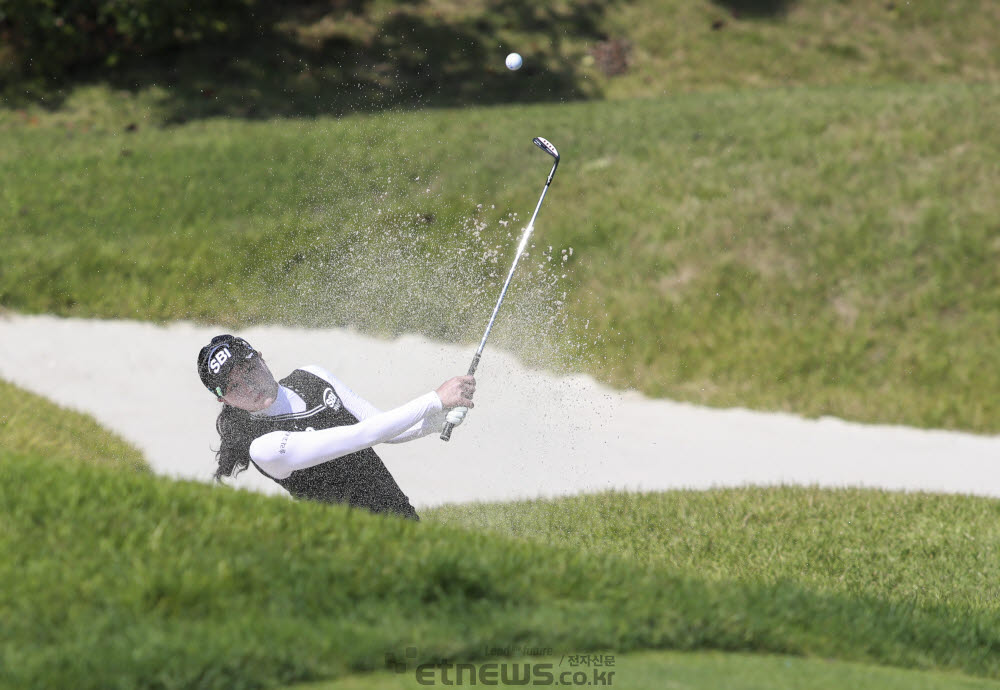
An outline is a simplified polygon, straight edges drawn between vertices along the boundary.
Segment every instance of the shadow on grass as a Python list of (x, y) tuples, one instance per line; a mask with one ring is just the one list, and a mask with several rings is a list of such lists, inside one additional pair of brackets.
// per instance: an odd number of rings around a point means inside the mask
[(716, 4), (728, 9), (733, 15), (752, 17), (774, 17), (783, 16), (794, 3), (794, 0), (713, 0)]
[[(217, 116), (252, 118), (310, 116), (384, 110), (388, 108), (576, 100), (600, 96), (598, 89), (580, 71), (585, 47), (607, 38), (599, 26), (608, 4), (594, 0), (573, 0), (556, 8), (520, 0), (490, 0), (483, 11), (473, 16), (436, 11), (424, 2), (409, 3), (375, 14), (366, 0), (313, 2), (288, 3), (253, 27), (250, 22), (225, 37), (150, 56), (130, 56), (113, 67), (79, 67), (58, 83), (33, 84), (6, 91), (7, 106), (35, 103), (57, 110), (75, 85), (101, 84), (135, 93), (153, 88), (167, 123)], [(516, 50), (526, 54), (524, 67), (515, 74), (504, 68), (504, 55)]]

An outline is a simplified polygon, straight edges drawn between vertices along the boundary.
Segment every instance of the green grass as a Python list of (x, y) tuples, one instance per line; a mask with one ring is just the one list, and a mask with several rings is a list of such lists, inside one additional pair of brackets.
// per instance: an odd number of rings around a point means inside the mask
[[(354, 14), (351, 4), (293, 4), (284, 24), (261, 36), (79, 73), (64, 83), (5, 83), (0, 107), (1, 311), (244, 324), (350, 325), (375, 334), (417, 332), (448, 340), (477, 340), (521, 226), (537, 197), (547, 162), (527, 141), (540, 133), (558, 144), (565, 158), (539, 221), (536, 241), (493, 338), (532, 362), (589, 372), (608, 382), (682, 400), (997, 432), (998, 202), (992, 185), (1000, 143), (996, 3), (972, 0), (931, 3), (746, 0), (485, 5), (436, 0), (405, 5), (377, 0)], [(341, 678), (346, 687), (386, 687), (413, 674), (372, 674), (417, 646), (415, 664), (436, 659), (482, 662), (488, 645), (546, 646), (567, 654), (613, 649), (620, 687), (991, 687), (1000, 675), (998, 502), (980, 498), (789, 488), (590, 496), (559, 500), (439, 508), (419, 524), (149, 476), (139, 453), (86, 418), (0, 382), (0, 581), (0, 687), (256, 688)], [(630, 45), (624, 74), (603, 74), (600, 51), (618, 38)], [(515, 75), (500, 66), (508, 49), (523, 52), (527, 66)]]
[[(610, 655), (614, 662), (611, 666), (594, 667), (570, 664), (566, 658), (546, 657), (492, 661), (499, 666), (486, 667), (484, 677), (481, 664), (474, 664), (476, 678), (491, 679), (490, 671), (498, 668), (497, 678), (502, 678), (499, 664), (506, 663), (507, 678), (511, 679), (527, 677), (526, 664), (530, 664), (530, 674), (543, 685), (547, 679), (566, 681), (561, 685), (600, 687), (624, 687), (630, 690), (838, 690), (849, 687), (857, 690), (964, 690), (995, 688), (999, 685), (994, 681), (953, 674), (914, 671), (825, 660), (761, 655), (726, 654), (715, 652), (639, 652), (628, 654)], [(428, 669), (418, 682), (414, 668), (405, 673), (384, 672), (353, 675), (338, 681), (292, 686), (288, 690), (406, 690), (428, 686), (432, 680), (438, 686), (450, 684), (458, 686), (459, 670), (453, 667), (445, 671)], [(469, 669), (463, 665), (461, 672), (462, 685), (471, 686)], [(574, 674), (584, 673), (574, 683)]]
[[(940, 555), (947, 568), (927, 552), (915, 554), (891, 532), (877, 553), (854, 548), (851, 537), (806, 530), (788, 535), (779, 554), (747, 540), (745, 526), (733, 523), (714, 540), (703, 535), (691, 573), (660, 558), (635, 557), (611, 539), (600, 549), (576, 546), (571, 538), (550, 544), (428, 522), (412, 523), (319, 504), (302, 503), (4, 450), (0, 459), (0, 513), (3, 518), (0, 617), (6, 621), (0, 651), (5, 684), (12, 687), (185, 687), (252, 688), (328, 679), (385, 668), (386, 656), (406, 661), (405, 649), (418, 647), (413, 664), (444, 658), (462, 661), (481, 659), (487, 646), (506, 644), (551, 648), (557, 653), (659, 649), (763, 652), (1000, 677), (1000, 626), (989, 587), (997, 578), (995, 503), (954, 497), (897, 499), (902, 516), (924, 513), (936, 525), (947, 515), (947, 527), (966, 547)], [(833, 567), (817, 581), (734, 571), (722, 578), (717, 568), (725, 551), (744, 551), (750, 560), (821, 561), (847, 557), (871, 582), (856, 588)], [(707, 505), (678, 524), (646, 519), (645, 547), (626, 535), (623, 542), (659, 555), (659, 538), (721, 520)], [(903, 521), (869, 509), (873, 494), (832, 495), (861, 530), (878, 532)], [(886, 563), (914, 573), (928, 561), (927, 583), (946, 577), (949, 585), (929, 594), (900, 590)], [(776, 513), (792, 514), (805, 502), (823, 500), (824, 492), (804, 489), (756, 496)], [(605, 497), (593, 504), (591, 521), (613, 531), (630, 504)]]
[[(993, 342), (999, 326), (1000, 285), (995, 279), (998, 201), (990, 182), (1000, 140), (992, 124), (1000, 117), (1000, 90), (996, 86), (931, 85), (750, 91), (618, 103), (506, 107), (270, 122), (208, 120), (178, 128), (79, 133), (23, 128), (0, 153), (0, 217), (8, 260), (0, 277), (0, 306), (21, 311), (87, 316), (214, 321), (234, 326), (264, 321), (313, 325), (351, 325), (379, 335), (414, 331), (449, 340), (476, 340), (516, 244), (511, 237), (533, 207), (549, 164), (529, 143), (531, 135), (546, 134), (562, 149), (564, 160), (538, 223), (535, 248), (517, 279), (496, 341), (620, 386), (695, 402), (988, 432), (998, 430), (1000, 368)], [(511, 212), (521, 219), (502, 227)]]
[[(979, 0), (947, 0), (935, 2), (869, 2), (862, 0), (721, 0), (717, 2), (626, 2), (609, 14), (610, 34), (628, 37), (634, 45), (630, 69), (624, 75), (603, 81), (607, 99), (708, 89), (768, 88), (795, 85), (864, 84), (997, 81), (1000, 63), (990, 27), (1000, 18), (996, 4)], [(724, 6), (744, 9), (735, 18)], [(755, 6), (765, 11), (748, 11)], [(721, 20), (723, 27), (712, 29)]]
[(0, 398), (4, 401), (0, 411), (0, 448), (10, 452), (31, 453), (46, 457), (56, 457), (87, 464), (109, 464), (115, 467), (141, 472), (149, 471), (141, 453), (133, 446), (99, 425), (90, 416), (58, 406), (42, 397), (0, 379)]
[(775, 585), (790, 583), (820, 592), (853, 597), (870, 597), (907, 606), (945, 607), (955, 611), (1000, 611), (1000, 592), (994, 584), (1000, 547), (1000, 504), (994, 499), (853, 489), (827, 490), (784, 487), (637, 494), (614, 492), (552, 500), (446, 506), (425, 512), (425, 519), (544, 543), (623, 556), (640, 565), (666, 566), (673, 572), (717, 582), (739, 582)]

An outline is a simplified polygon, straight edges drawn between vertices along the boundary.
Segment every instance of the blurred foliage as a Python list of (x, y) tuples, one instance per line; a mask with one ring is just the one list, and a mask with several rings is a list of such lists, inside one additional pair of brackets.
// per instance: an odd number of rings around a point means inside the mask
[(48, 77), (59, 77), (74, 69), (88, 65), (113, 66), (126, 57), (151, 55), (208, 41), (223, 40), (261, 31), (278, 17), (277, 8), (291, 6), (297, 3), (270, 3), (245, 0), (0, 0), (0, 38), (8, 50), (5, 67), (9, 76), (38, 75)]
[[(148, 123), (175, 124), (208, 117), (253, 118), (339, 116), (355, 112), (478, 105), (654, 98), (691, 91), (814, 85), (875, 85), (895, 83), (985, 83), (1000, 80), (1000, 61), (994, 27), (1000, 24), (1000, 4), (986, 0), (951, 0), (947, 3), (918, 3), (805, 0), (569, 0), (544, 5), (521, 0), (419, 0), (292, 0), (278, 4), (253, 0), (216, 0), (197, 8), (188, 0), (174, 0), (154, 7), (149, 0), (82, 0), (56, 5), (50, 0), (0, 0), (0, 111), (26, 111), (29, 118), (72, 112), (79, 97), (96, 88), (105, 90), (84, 109), (123, 108), (148, 111)], [(514, 50), (525, 56), (524, 66), (515, 73), (504, 68), (503, 57)], [(115, 9), (99, 15), (96, 6)]]
[[(206, 116), (265, 117), (277, 115), (312, 115), (405, 106), (446, 105), (474, 100), (496, 102), (585, 98), (601, 95), (584, 77), (586, 46), (608, 38), (600, 29), (605, 11), (617, 3), (580, 0), (540, 7), (522, 0), (503, 2), (492, 0), (445, 11), (431, 2), (390, 3), (367, 0), (299, 0), (277, 4), (251, 0), (212, 0), (204, 4), (186, 0), (78, 0), (64, 4), (48, 0), (0, 0), (0, 80), (7, 76), (3, 99), (9, 107), (42, 101), (48, 108), (60, 108), (68, 89), (86, 83), (102, 83), (122, 91), (140, 92), (150, 87), (168, 90), (175, 123)], [(503, 63), (503, 55), (513, 50), (528, 51), (532, 56), (514, 79)]]

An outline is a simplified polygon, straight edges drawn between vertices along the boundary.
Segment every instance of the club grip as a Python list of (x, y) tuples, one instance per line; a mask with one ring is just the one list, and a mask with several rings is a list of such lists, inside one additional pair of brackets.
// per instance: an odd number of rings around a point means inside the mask
[[(441, 441), (449, 441), (454, 425), (449, 422), (444, 423), (440, 437)], [(466, 375), (474, 375), (481, 357), (481, 352), (477, 352), (474, 357)]]

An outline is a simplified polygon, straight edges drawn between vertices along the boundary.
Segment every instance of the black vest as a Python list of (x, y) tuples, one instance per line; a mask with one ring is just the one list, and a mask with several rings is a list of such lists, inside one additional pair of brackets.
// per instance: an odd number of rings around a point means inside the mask
[[(419, 519), (414, 509), (381, 460), (371, 447), (309, 468), (292, 472), (287, 478), (279, 479), (270, 476), (255, 463), (257, 469), (287, 490), (293, 497), (333, 503), (345, 503), (377, 513), (389, 512), (413, 519)], [(279, 383), (300, 396), (306, 403), (306, 411), (267, 417), (250, 417), (253, 439), (274, 431), (302, 431), (326, 429), (337, 426), (357, 424), (359, 420), (345, 408), (331, 385), (323, 379), (303, 370), (297, 369)]]

